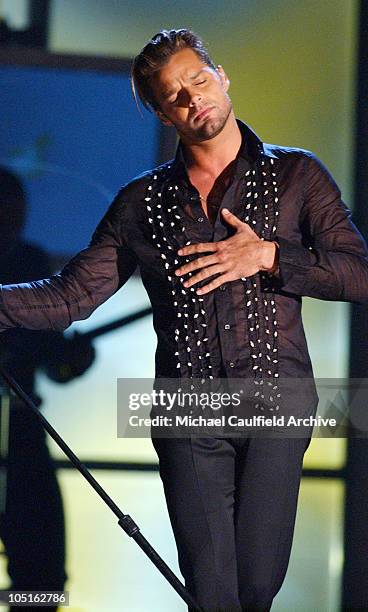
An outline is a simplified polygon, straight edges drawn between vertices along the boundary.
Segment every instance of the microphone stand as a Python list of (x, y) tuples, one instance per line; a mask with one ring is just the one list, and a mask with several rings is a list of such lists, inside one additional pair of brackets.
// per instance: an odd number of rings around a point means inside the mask
[(129, 536), (133, 538), (138, 545), (145, 553), (161, 573), (185, 602), (195, 612), (203, 612), (192, 596), (164, 561), (141, 533), (139, 527), (129, 515), (123, 513), (94, 477), (43, 415), (39, 410), (36, 405), (13, 378), (0, 366), (0, 374), (7, 384), (10, 389), (34, 412), (41, 421), (45, 429), (66, 455), (75, 467), (89, 483), (92, 487), (112, 511), (118, 519), (118, 524)]

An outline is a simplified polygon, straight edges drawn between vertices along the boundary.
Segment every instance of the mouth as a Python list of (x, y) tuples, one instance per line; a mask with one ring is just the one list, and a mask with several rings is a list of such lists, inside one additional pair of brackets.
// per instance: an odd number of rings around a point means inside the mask
[(195, 115), (193, 121), (195, 122), (205, 117), (213, 108), (214, 107), (207, 107)]

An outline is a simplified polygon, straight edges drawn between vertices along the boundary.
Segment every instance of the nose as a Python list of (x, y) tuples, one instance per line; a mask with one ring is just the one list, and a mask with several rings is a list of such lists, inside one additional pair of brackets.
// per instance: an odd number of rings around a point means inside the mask
[(189, 107), (192, 107), (197, 105), (202, 100), (202, 96), (200, 92), (196, 91), (191, 91), (193, 92), (188, 91), (189, 105)]

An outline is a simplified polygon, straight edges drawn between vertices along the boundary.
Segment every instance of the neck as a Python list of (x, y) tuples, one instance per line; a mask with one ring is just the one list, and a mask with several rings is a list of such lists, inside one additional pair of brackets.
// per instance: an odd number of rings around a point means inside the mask
[(188, 170), (193, 172), (198, 172), (212, 176), (218, 176), (236, 157), (239, 151), (242, 140), (242, 135), (239, 128), (233, 111), (232, 110), (222, 131), (213, 138), (196, 143), (188, 142), (182, 137), (184, 159)]

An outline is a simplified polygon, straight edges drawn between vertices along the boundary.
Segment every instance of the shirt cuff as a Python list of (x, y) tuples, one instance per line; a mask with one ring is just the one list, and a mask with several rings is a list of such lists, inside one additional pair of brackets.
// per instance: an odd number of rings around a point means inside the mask
[(300, 244), (291, 241), (277, 235), (273, 240), (279, 244), (278, 260), (279, 266), (279, 272), (278, 276), (280, 283), (280, 288), (285, 291), (301, 294), (306, 281), (306, 276), (308, 272), (317, 262), (317, 255), (309, 248), (307, 248)]
[(267, 270), (268, 275), (273, 275), (277, 277), (279, 277), (279, 243), (275, 240), (271, 241), (275, 244), (276, 248), (275, 254), (274, 263), (271, 269)]

